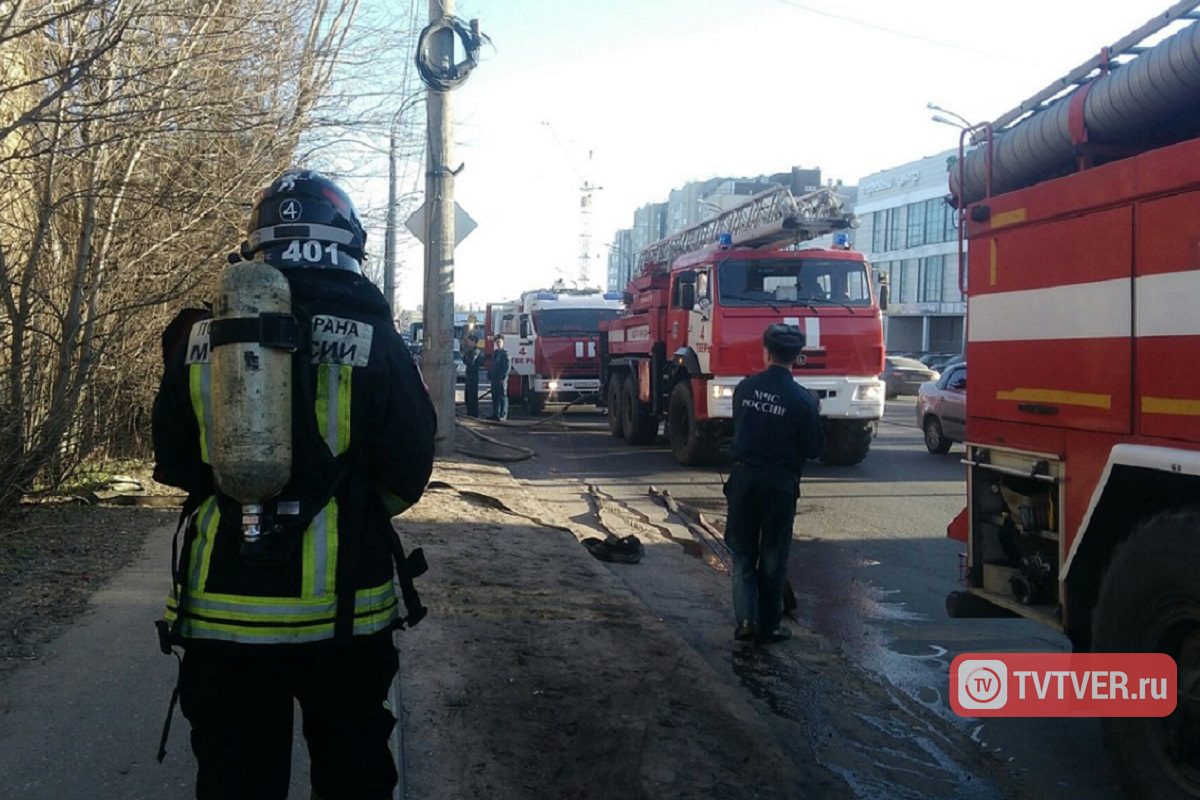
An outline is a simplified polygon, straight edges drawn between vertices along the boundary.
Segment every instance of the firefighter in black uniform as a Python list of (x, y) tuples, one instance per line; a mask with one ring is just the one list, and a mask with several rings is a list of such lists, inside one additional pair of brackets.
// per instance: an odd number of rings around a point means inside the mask
[(825, 441), (816, 398), (793, 380), (792, 369), (804, 346), (804, 336), (796, 325), (772, 324), (763, 332), (764, 356), (767, 369), (738, 383), (733, 396), (733, 469), (724, 490), (729, 503), (725, 539), (734, 557), (733, 597), (737, 623), (734, 637), (740, 641), (782, 641), (790, 637), (790, 631), (781, 625), (783, 588), (786, 582), (789, 551), (804, 459), (821, 455)]
[(480, 417), (479, 404), (479, 375), (483, 362), (484, 356), (483, 352), (478, 346), (478, 336), (471, 334), (466, 337), (466, 346), (462, 354), (465, 367), (464, 396), (467, 416)]
[[(213, 407), (210, 334), (219, 324), (189, 311), (163, 335), (167, 365), (152, 415), (157, 479), (188, 491), (187, 520), (161, 634), (165, 648), (184, 647), (178, 690), (198, 763), (197, 798), (268, 800), (288, 796), (294, 700), (299, 700), (310, 756), (313, 798), (390, 799), (397, 777), (388, 740), (395, 721), (386, 701), (398, 662), (391, 631), (417, 622), (424, 613), (410, 580), (424, 568), (417, 550), (405, 556), (391, 519), (420, 499), (431, 472), (436, 421), (429, 395), (380, 291), (361, 272), (366, 234), (349, 199), (334, 183), (312, 171), (291, 171), (260, 192), (252, 210), (241, 258), (262, 260), (280, 270), (290, 286), (298, 343), (292, 359), (292, 466), (290, 482), (264, 509), (276, 522), (252, 550), (243, 541), (241, 506), (218, 489), (211, 464)], [(401, 612), (392, 579), (398, 574), (407, 613)]]

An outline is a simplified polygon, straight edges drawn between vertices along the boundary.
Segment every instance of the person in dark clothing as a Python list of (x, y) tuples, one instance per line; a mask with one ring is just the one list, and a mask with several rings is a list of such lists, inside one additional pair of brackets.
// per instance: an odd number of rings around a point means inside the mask
[(498, 333), (493, 339), (494, 349), (491, 362), (488, 369), (488, 377), (491, 383), (492, 411), (491, 420), (507, 420), (508, 407), (507, 386), (510, 363), (509, 355), (504, 348), (504, 337)]
[(465, 368), (464, 394), (467, 416), (479, 418), (479, 374), (483, 359), (483, 354), (478, 345), (478, 337), (472, 334), (466, 337), (466, 346), (462, 355)]
[[(184, 648), (177, 690), (198, 764), (196, 795), (201, 800), (278, 800), (289, 794), (294, 702), (299, 701), (311, 760), (312, 798), (390, 799), (397, 777), (388, 742), (395, 720), (386, 703), (398, 662), (391, 631), (416, 623), (425, 614), (410, 580), (421, 571), (419, 550), (406, 555), (393, 528), (393, 517), (420, 500), (432, 470), (436, 418), (428, 393), (380, 291), (360, 273), (366, 234), (348, 197), (332, 182), (313, 171), (290, 171), (272, 182), (256, 199), (240, 256), (276, 268), (291, 289), (291, 317), (224, 320), (193, 310), (181, 314), (164, 335), (165, 371), (153, 409), (155, 479), (187, 490), (182, 541), (160, 634), (163, 649)], [(220, 424), (238, 388), (218, 394), (212, 351), (243, 346), (246, 373), (259, 370), (270, 347), (290, 358), (291, 468), (281, 492), (255, 506), (229, 496)], [(393, 581), (398, 574), (407, 612), (402, 618)], [(217, 298), (218, 311), (230, 300), (224, 293)]]
[(773, 324), (764, 331), (764, 359), (767, 369), (738, 383), (733, 396), (733, 467), (724, 491), (729, 503), (725, 537), (734, 559), (733, 596), (736, 619), (735, 638), (740, 641), (781, 641), (790, 637), (790, 631), (781, 624), (783, 597), (796, 506), (804, 460), (820, 457), (826, 443), (816, 398), (793, 380), (791, 369), (804, 347), (804, 336), (796, 325)]

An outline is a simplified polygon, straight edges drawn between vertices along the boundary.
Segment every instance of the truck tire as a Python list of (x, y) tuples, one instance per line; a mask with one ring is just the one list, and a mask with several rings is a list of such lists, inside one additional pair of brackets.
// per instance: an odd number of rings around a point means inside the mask
[(922, 424), (925, 446), (930, 453), (936, 455), (944, 455), (948, 453), (953, 443), (946, 438), (938, 418), (933, 415), (927, 415)]
[(624, 385), (626, 377), (623, 373), (615, 373), (609, 377), (607, 389), (608, 424), (610, 433), (613, 437), (619, 438), (623, 436), (623, 422), (624, 416), (622, 405), (624, 401)]
[(632, 444), (641, 445), (652, 444), (657, 436), (658, 430), (658, 420), (647, 411), (644, 404), (639, 400), (637, 382), (631, 376), (624, 382), (622, 406), (623, 433), (627, 441)]
[(544, 409), (547, 395), (534, 391), (532, 387), (532, 381), (529, 379), (524, 379), (523, 384), (523, 398), (524, 404), (528, 413), (533, 416), (539, 415)]
[(827, 419), (825, 423), (826, 446), (821, 458), (822, 463), (837, 466), (851, 466), (862, 462), (868, 454), (872, 437), (870, 421)]
[(1103, 580), (1093, 618), (1093, 650), (1097, 652), (1161, 652), (1173, 656), (1178, 666), (1178, 705), (1167, 718), (1105, 718), (1101, 720), (1105, 743), (1126, 788), (1134, 797), (1173, 800), (1200, 797), (1200, 583), (1196, 579), (1195, 566), (1200, 558), (1200, 506), (1156, 514), (1140, 523), (1116, 550)]
[(678, 462), (686, 466), (705, 465), (715, 461), (719, 451), (720, 441), (720, 429), (710, 422), (697, 422), (690, 382), (685, 380), (675, 385), (669, 399), (667, 428), (673, 454)]

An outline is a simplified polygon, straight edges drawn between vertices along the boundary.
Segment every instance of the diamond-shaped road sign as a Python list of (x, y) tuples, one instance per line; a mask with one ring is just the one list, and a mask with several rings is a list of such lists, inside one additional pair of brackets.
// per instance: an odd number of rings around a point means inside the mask
[[(459, 245), (478, 225), (459, 204), (455, 201), (455, 246)], [(422, 244), (426, 244), (425, 239), (426, 232), (425, 211), (426, 206), (423, 204), (406, 220), (405, 225)]]

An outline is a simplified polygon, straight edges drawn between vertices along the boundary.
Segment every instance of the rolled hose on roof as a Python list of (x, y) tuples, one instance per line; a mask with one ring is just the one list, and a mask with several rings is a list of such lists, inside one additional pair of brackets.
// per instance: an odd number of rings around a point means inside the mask
[[(1200, 25), (1191, 24), (1129, 62), (1094, 80), (1083, 102), (1083, 117), (1088, 143), (1131, 148), (1135, 152), (1185, 140), (1200, 131)], [(1077, 152), (1070, 125), (1071, 99), (1086, 88), (1079, 88), (993, 137), (991, 194), (1015, 190), (1074, 171)], [(986, 144), (982, 144), (965, 155), (963, 186), (959, 186), (959, 169), (950, 170), (950, 189), (959, 207), (986, 197)]]

